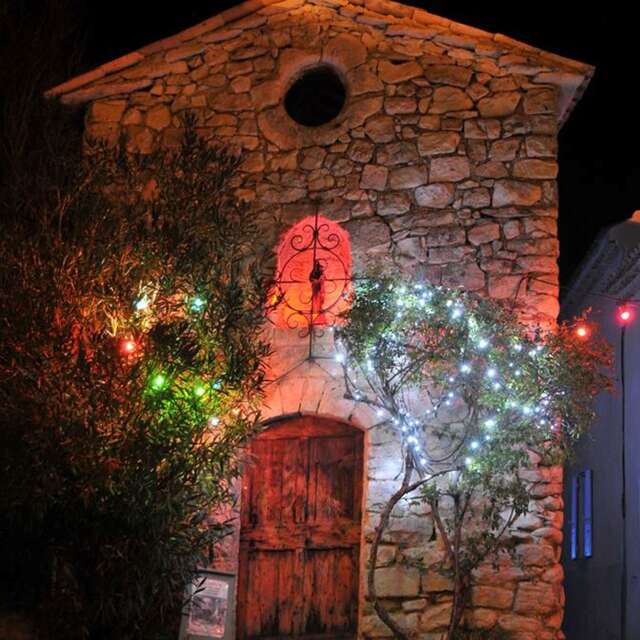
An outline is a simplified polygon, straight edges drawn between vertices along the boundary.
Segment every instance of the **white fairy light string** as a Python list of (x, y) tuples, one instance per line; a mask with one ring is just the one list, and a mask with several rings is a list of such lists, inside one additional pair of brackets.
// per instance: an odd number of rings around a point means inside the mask
[[(545, 380), (544, 371), (553, 369), (553, 354), (546, 350), (542, 333), (512, 322), (503, 323), (490, 305), (485, 308), (480, 298), (464, 292), (420, 283), (414, 285), (366, 283), (358, 284), (356, 291), (371, 315), (336, 329), (336, 360), (343, 368), (346, 387), (352, 398), (373, 407), (379, 420), (386, 422), (400, 433), (405, 452), (409, 452), (416, 468), (423, 476), (438, 470), (444, 456), (449, 463), (455, 455), (457, 471), (467, 472), (482, 471), (493, 456), (518, 443), (518, 436), (541, 446), (554, 437), (558, 401), (561, 391), (553, 379)], [(429, 440), (429, 432), (456, 423), (448, 414), (466, 411), (463, 430), (451, 443), (449, 456), (435, 451)], [(429, 406), (424, 410), (416, 410), (416, 394)]]

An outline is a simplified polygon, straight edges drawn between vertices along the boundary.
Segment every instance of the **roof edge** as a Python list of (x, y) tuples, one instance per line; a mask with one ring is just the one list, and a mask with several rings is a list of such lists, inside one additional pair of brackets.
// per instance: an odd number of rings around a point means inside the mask
[(70, 93), (94, 81), (116, 72), (120, 71), (136, 64), (151, 54), (176, 46), (200, 35), (207, 33), (270, 5), (282, 2), (282, 0), (246, 0), (240, 4), (224, 11), (173, 36), (167, 37), (144, 46), (128, 54), (121, 56), (49, 89), (45, 93), (45, 97), (55, 97)]
[(566, 287), (566, 294), (561, 303), (562, 310), (561, 315), (574, 315), (591, 295), (607, 294), (628, 297), (630, 287), (636, 295), (640, 278), (640, 216), (640, 211), (637, 211), (627, 219), (606, 226), (600, 229), (587, 251), (573, 271)]
[[(559, 126), (564, 123), (586, 89), (595, 71), (594, 66), (546, 51), (499, 33), (493, 33), (444, 18), (415, 7), (392, 0), (348, 0), (344, 3), (333, 1), (337, 8), (350, 4), (362, 13), (371, 13), (390, 16), (398, 22), (408, 19), (426, 26), (447, 29), (464, 37), (486, 40), (538, 58), (567, 75), (582, 76), (580, 84), (567, 78), (563, 81), (556, 73), (555, 81), (548, 79), (553, 83), (558, 84), (565, 95), (559, 115)], [(48, 97), (59, 97), (63, 103), (72, 104), (82, 103), (90, 99), (80, 95), (73, 97), (73, 93), (91, 83), (141, 62), (149, 55), (178, 46), (274, 4), (290, 5), (291, 9), (299, 8), (308, 2), (315, 4), (324, 4), (322, 0), (245, 0), (245, 1), (174, 35), (154, 42), (99, 66), (47, 90), (44, 95)]]

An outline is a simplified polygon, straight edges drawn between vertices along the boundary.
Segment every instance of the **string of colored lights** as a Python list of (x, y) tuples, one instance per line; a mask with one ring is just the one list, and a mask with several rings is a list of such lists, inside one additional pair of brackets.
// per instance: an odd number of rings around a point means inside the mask
[[(135, 338), (130, 332), (126, 335), (116, 338), (120, 354), (129, 361), (133, 360), (142, 355), (142, 345), (140, 340)], [(148, 388), (155, 394), (168, 390), (176, 380), (165, 372), (156, 370), (150, 377), (148, 381)], [(214, 381), (210, 387), (203, 382), (201, 378), (197, 377), (194, 382), (193, 378), (190, 383), (194, 397), (200, 400), (205, 400), (209, 390), (220, 390), (220, 384)], [(185, 296), (185, 308), (195, 314), (199, 314), (207, 308), (207, 300), (200, 296)], [(137, 315), (149, 313), (152, 307), (152, 302), (146, 294), (133, 302), (133, 307)], [(221, 421), (217, 415), (210, 415), (205, 422), (212, 429), (217, 427)]]

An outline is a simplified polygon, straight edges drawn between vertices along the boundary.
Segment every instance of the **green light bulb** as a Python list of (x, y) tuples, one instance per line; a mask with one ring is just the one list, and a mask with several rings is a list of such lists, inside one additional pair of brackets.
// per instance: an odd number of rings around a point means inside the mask
[(152, 386), (156, 389), (161, 389), (166, 383), (166, 377), (165, 375), (160, 373), (155, 376), (154, 377), (152, 381)]
[(201, 397), (206, 393), (206, 388), (202, 385), (197, 385), (194, 390), (194, 392), (196, 396)]

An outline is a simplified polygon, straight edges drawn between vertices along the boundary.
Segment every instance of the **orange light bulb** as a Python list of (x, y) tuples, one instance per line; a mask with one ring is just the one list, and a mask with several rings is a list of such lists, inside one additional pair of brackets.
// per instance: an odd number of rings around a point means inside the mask
[(578, 338), (582, 339), (586, 339), (589, 335), (589, 329), (584, 325), (578, 325), (576, 328), (575, 332)]

